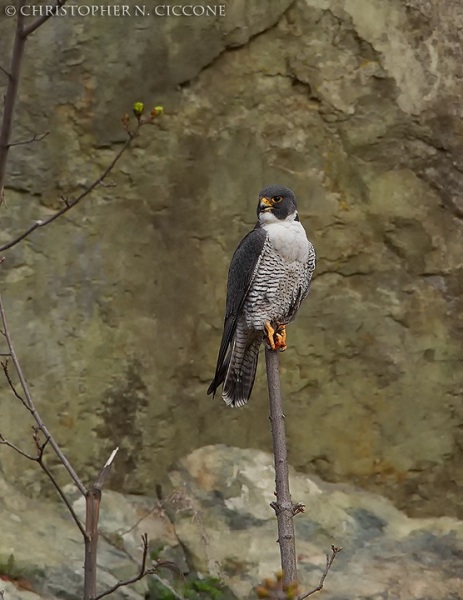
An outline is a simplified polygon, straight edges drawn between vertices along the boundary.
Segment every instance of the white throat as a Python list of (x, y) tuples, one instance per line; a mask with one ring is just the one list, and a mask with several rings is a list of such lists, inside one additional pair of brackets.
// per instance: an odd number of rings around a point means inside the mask
[(268, 224), (277, 223), (282, 223), (291, 222), (295, 220), (298, 214), (296, 211), (288, 215), (284, 221), (277, 218), (272, 211), (268, 211), (259, 213), (259, 222), (264, 226)]
[(304, 263), (308, 261), (309, 245), (305, 230), (299, 221), (296, 221), (297, 211), (290, 215), (284, 220), (280, 220), (270, 212), (260, 214), (259, 217), (260, 222), (267, 233), (272, 246), (280, 256), (288, 262), (292, 263), (296, 261)]

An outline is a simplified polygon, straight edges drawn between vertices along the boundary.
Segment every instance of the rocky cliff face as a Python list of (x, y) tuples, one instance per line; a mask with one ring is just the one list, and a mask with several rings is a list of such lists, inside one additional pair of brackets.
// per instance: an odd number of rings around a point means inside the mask
[[(225, 18), (63, 17), (51, 19), (29, 42), (25, 58), (14, 139), (51, 130), (45, 141), (11, 150), (0, 242), (60, 207), (60, 196), (77, 193), (102, 171), (124, 139), (119, 117), (137, 100), (166, 105), (165, 116), (144, 133), (111, 177), (116, 187), (100, 187), (89, 200), (9, 252), (2, 268), (2, 289), (17, 349), (40, 410), (83, 476), (93, 476), (116, 444), (122, 447), (111, 485), (127, 492), (151, 492), (171, 461), (199, 445), (221, 442), (244, 447), (269, 448), (266, 396), (262, 366), (249, 408), (233, 411), (204, 394), (214, 366), (220, 335), (228, 262), (238, 241), (254, 224), (257, 193), (262, 185), (278, 181), (296, 190), (303, 222), (318, 251), (319, 265), (310, 297), (289, 331), (289, 349), (281, 358), (291, 463), (333, 481), (350, 480), (383, 492), (412, 514), (460, 514), (462, 425), (462, 346), (463, 232), (461, 125), (463, 7), (455, 0), (437, 4), (421, 0), (280, 0), (227, 3)], [(0, 412), (1, 432), (15, 440), (28, 439), (29, 425), (14, 399), (3, 390)], [(5, 475), (19, 481), (32, 493), (39, 493), (43, 482), (33, 466), (2, 449), (0, 457)], [(0, 56), (9, 50), (13, 20), (0, 22)]]
[[(272, 455), (264, 452), (216, 445), (199, 448), (180, 460), (169, 473), (162, 502), (143, 496), (133, 496), (103, 490), (99, 530), (97, 588), (99, 593), (121, 580), (132, 578), (139, 570), (142, 556), (141, 535), (147, 534), (151, 548), (162, 561), (172, 561), (185, 578), (161, 568), (157, 573), (177, 589), (182, 598), (192, 597), (184, 589), (186, 582), (210, 574), (224, 583), (228, 593), (219, 597), (225, 599), (256, 600), (256, 585), (275, 574), (279, 565), (279, 548), (276, 542), (277, 528), (275, 516), (269, 504), (274, 498), (274, 472)], [(306, 511), (295, 518), (298, 580), (301, 592), (306, 593), (318, 585), (332, 544), (343, 547), (326, 579), (323, 594), (327, 600), (355, 600), (393, 598), (397, 600), (444, 600), (461, 597), (463, 592), (461, 547), (463, 542), (463, 522), (448, 517), (417, 519), (407, 517), (384, 498), (345, 484), (329, 484), (290, 469), (293, 498), (306, 504)], [(29, 499), (0, 477), (0, 515), (2, 526), (0, 541), (0, 578), (8, 600), (53, 600), (64, 597), (70, 600), (82, 598), (83, 576), (83, 552), (81, 535), (63, 506), (51, 506), (39, 499)], [(164, 595), (156, 593), (153, 578), (147, 577), (131, 586), (119, 588), (113, 597), (117, 600), (136, 600), (165, 597), (165, 588), (156, 586)], [(78, 517), (84, 519), (85, 502), (76, 489), (67, 485), (66, 492)], [(48, 542), (44, 553), (44, 539)]]

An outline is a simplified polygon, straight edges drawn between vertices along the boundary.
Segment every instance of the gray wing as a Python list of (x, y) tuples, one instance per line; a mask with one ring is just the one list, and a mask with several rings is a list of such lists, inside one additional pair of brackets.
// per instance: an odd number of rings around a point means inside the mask
[(252, 283), (267, 237), (266, 230), (257, 227), (245, 236), (238, 246), (232, 258), (228, 275), (226, 310), (223, 334), (218, 356), (215, 376), (208, 389), (208, 394), (214, 393), (224, 380), (230, 356), (226, 356), (231, 344), (236, 330), (237, 320)]

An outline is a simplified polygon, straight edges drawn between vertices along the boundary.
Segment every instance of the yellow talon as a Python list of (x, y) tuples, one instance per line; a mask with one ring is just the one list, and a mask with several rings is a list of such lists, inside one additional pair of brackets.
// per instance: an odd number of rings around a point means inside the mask
[(286, 326), (282, 325), (283, 326), (279, 326), (279, 327), (275, 333), (275, 349), (279, 349), (281, 352), (285, 351), (287, 347), (286, 340)]
[(275, 330), (270, 323), (269, 321), (265, 322), (266, 339), (271, 349), (275, 351), (276, 350), (284, 351), (287, 347), (286, 340), (286, 325), (281, 325)]
[(271, 325), (270, 322), (266, 321), (264, 326), (267, 334), (267, 340), (272, 350), (275, 350), (275, 343), (274, 339), (275, 331)]

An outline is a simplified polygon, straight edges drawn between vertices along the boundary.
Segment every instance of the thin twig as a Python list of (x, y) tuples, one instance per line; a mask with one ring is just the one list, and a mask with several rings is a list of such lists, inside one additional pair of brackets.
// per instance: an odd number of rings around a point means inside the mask
[(93, 488), (101, 491), (104, 484), (106, 478), (111, 468), (114, 459), (120, 447), (116, 447), (113, 451), (105, 464), (101, 470), (99, 475), (96, 481), (93, 486)]
[(21, 402), (28, 411), (30, 411), (30, 408), (24, 399), (18, 392), (12, 381), (8, 368), (8, 363), (7, 361), (3, 362), (2, 360), (1, 365), (8, 383), (10, 388), (17, 399), (21, 401)]
[(75, 198), (71, 200), (67, 200), (64, 207), (57, 211), (55, 214), (44, 220), (37, 220), (27, 229), (9, 242), (0, 247), (0, 253), (14, 246), (27, 237), (35, 230), (46, 226), (67, 212), (92, 192), (107, 176), (112, 170), (121, 157), (130, 146), (134, 138), (138, 135), (140, 127), (146, 123), (140, 121), (133, 132), (129, 132), (129, 136), (119, 151), (100, 176), (96, 179)]
[(151, 515), (157, 510), (162, 509), (162, 505), (158, 500), (155, 505), (148, 511), (143, 515), (129, 528), (119, 533), (121, 537), (130, 533), (137, 528), (140, 523)]
[(1, 434), (0, 435), (0, 444), (5, 445), (9, 447), (24, 457), (30, 460), (35, 461), (37, 460), (37, 458), (31, 455), (30, 455), (22, 450), (17, 446), (8, 440)]
[(46, 439), (44, 443), (41, 443), (38, 436), (38, 429), (34, 427), (34, 433), (33, 437), (38, 451), (38, 455), (36, 459), (42, 469), (48, 477), (66, 506), (85, 540), (85, 529), (82, 523), (73, 508), (72, 505), (66, 496), (63, 490), (46, 464), (43, 459), (44, 451), (49, 439)]
[(121, 587), (125, 586), (140, 580), (146, 575), (146, 565), (148, 554), (149, 547), (147, 534), (142, 534), (143, 551), (142, 558), (139, 573), (133, 577), (126, 580), (119, 581), (114, 585), (103, 592), (95, 596), (93, 600), (99, 600), (104, 597), (112, 593)]
[(49, 478), (58, 493), (68, 509), (74, 521), (84, 537), (84, 539), (86, 534), (84, 527), (79, 518), (75, 512), (70, 502), (64, 493), (61, 487), (56, 480), (54, 476), (45, 463), (40, 459), (39, 463), (41, 467), (46, 474)]
[(156, 579), (173, 594), (174, 597), (180, 600), (186, 600), (181, 596), (180, 596), (170, 584), (156, 573), (157, 569), (164, 567), (172, 569), (174, 564), (169, 561), (162, 561), (151, 567), (147, 568), (146, 566), (149, 549), (148, 537), (146, 533), (142, 535), (143, 551), (139, 572), (131, 578), (125, 580), (121, 580), (103, 592), (95, 596), (92, 600), (99, 600), (104, 597), (111, 594), (119, 588), (132, 584), (142, 579), (148, 575), (152, 576)]
[(321, 591), (323, 588), (325, 580), (332, 565), (338, 553), (342, 551), (342, 547), (335, 547), (333, 544), (331, 547), (332, 552), (331, 556), (326, 553), (326, 565), (319, 582), (318, 586), (306, 593), (302, 595), (298, 596), (297, 600), (303, 600), (307, 598), (317, 592)]
[(114, 585), (103, 592), (95, 596), (93, 600), (99, 600), (104, 597), (112, 593), (121, 587), (125, 586), (140, 580), (147, 574), (146, 565), (149, 547), (147, 534), (142, 534), (143, 549), (143, 553), (139, 573), (133, 577), (126, 580), (119, 581)]
[(63, 465), (66, 469), (81, 493), (86, 496), (87, 491), (77, 474), (60, 448), (49, 431), (36, 409), (15, 351), (9, 331), (2, 298), (0, 293), (0, 313), (3, 326), (3, 330), (11, 356), (14, 365), (20, 382), (28, 409), (36, 422), (39, 428), (47, 439)]
[(11, 74), (4, 68), (0, 65), (0, 71), (4, 73), (10, 80), (11, 78)]
[(17, 453), (31, 461), (38, 462), (40, 466), (49, 478), (64, 502), (81, 532), (85, 536), (85, 531), (82, 524), (69, 501), (53, 475), (43, 460), (43, 455), (45, 447), (49, 440), (47, 440), (43, 443), (41, 443), (35, 433), (34, 438), (38, 452), (37, 456), (33, 456), (25, 452), (20, 448), (8, 440), (0, 433), (0, 444), (5, 445), (17, 452)]
[(38, 431), (36, 427), (33, 436), (37, 451), (37, 456), (32, 456), (8, 440), (0, 433), (0, 444), (7, 446), (25, 458), (32, 461), (39, 463), (41, 469), (45, 472), (68, 509), (77, 526), (85, 537), (85, 530), (80, 520), (66, 496), (56, 480), (54, 475), (43, 461), (43, 456), (45, 448), (49, 441), (49, 439), (42, 443), (38, 438)]
[(170, 585), (168, 581), (161, 577), (156, 573), (152, 572), (151, 576), (155, 579), (162, 585), (168, 589), (174, 597), (175, 598), (179, 600), (185, 600), (185, 598), (176, 592), (176, 590)]
[(54, 7), (52, 7), (52, 11), (48, 11), (43, 15), (33, 22), (28, 26), (23, 29), (22, 35), (24, 39), (26, 38), (47, 21), (51, 17), (54, 15), (53, 8), (59, 8), (65, 4), (66, 0), (57, 0)]
[(26, 140), (23, 140), (9, 143), (8, 146), (10, 148), (16, 146), (30, 144), (34, 142), (38, 142), (41, 141), (48, 136), (50, 132), (48, 131), (47, 131), (42, 134), (39, 135), (35, 134), (30, 138)]

